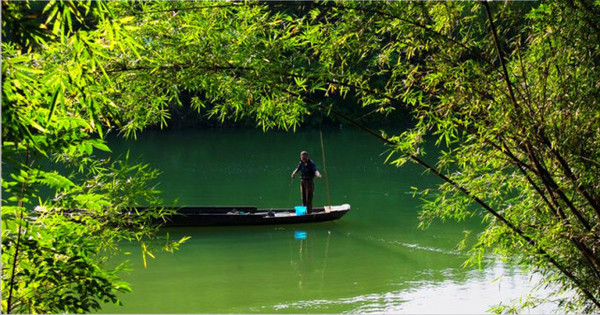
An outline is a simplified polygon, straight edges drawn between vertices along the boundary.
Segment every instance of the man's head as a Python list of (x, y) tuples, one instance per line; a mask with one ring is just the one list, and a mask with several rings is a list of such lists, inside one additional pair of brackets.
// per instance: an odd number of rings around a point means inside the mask
[(307, 162), (309, 159), (309, 155), (307, 151), (302, 151), (300, 154), (300, 158), (303, 162)]

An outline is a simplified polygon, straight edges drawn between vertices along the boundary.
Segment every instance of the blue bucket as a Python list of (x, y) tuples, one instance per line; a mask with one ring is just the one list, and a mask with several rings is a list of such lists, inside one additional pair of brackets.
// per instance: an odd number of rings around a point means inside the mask
[(297, 216), (305, 215), (306, 213), (307, 207), (305, 206), (295, 206), (295, 211)]

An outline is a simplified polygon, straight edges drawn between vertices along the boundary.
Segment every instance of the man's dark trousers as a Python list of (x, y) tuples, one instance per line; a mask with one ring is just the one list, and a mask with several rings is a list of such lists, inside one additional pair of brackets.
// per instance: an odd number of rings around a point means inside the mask
[(313, 195), (315, 186), (313, 180), (311, 179), (302, 179), (301, 182), (301, 186), (302, 204), (307, 207), (307, 213), (312, 213), (312, 207)]

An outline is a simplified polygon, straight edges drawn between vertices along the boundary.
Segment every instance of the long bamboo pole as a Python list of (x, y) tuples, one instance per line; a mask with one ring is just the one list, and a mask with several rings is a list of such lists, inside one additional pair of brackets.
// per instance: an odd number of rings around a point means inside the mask
[(320, 130), (320, 138), (322, 155), (323, 165), (324, 174), (326, 186), (327, 198), (327, 204), (330, 208), (332, 204), (331, 201), (331, 197), (329, 184), (329, 180), (325, 155), (324, 143), (322, 130)]

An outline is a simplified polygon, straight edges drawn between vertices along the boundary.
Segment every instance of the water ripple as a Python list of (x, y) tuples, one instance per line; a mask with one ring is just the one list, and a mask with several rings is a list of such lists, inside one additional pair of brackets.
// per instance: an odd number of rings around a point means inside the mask
[[(468, 281), (460, 282), (451, 280), (439, 282), (425, 281), (413, 283), (410, 289), (405, 289), (389, 292), (368, 294), (351, 297), (328, 300), (307, 300), (261, 307), (263, 311), (292, 312), (298, 313), (302, 312), (317, 313), (339, 310), (341, 305), (346, 305), (347, 313), (353, 314), (360, 313), (381, 314), (400, 313), (457, 314), (480, 314), (486, 312), (492, 307), (499, 303), (506, 304), (520, 297), (525, 296), (532, 292), (537, 286), (539, 279), (530, 279), (531, 275), (519, 272), (500, 263), (497, 263), (486, 272), (474, 271)], [(546, 313), (555, 311), (556, 305), (548, 303), (533, 309), (523, 310), (524, 313)], [(535, 295), (545, 296), (550, 292), (540, 289)]]
[(425, 251), (440, 253), (448, 255), (454, 255), (463, 256), (464, 254), (457, 250), (451, 250), (439, 248), (435, 247), (425, 246), (418, 244), (404, 242), (392, 240), (388, 240), (381, 238), (367, 237), (368, 241), (369, 240), (390, 244), (399, 245), (407, 248)]

